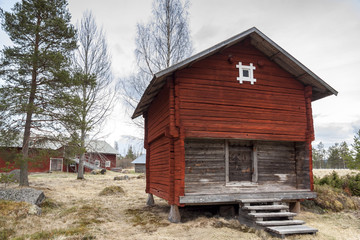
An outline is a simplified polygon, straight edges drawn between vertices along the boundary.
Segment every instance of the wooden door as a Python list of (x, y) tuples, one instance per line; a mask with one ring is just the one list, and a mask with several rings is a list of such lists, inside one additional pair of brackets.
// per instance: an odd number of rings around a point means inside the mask
[(229, 182), (240, 182), (244, 181), (251, 182), (252, 180), (253, 169), (252, 168), (252, 154), (253, 148), (249, 141), (240, 141), (236, 142), (229, 142)]

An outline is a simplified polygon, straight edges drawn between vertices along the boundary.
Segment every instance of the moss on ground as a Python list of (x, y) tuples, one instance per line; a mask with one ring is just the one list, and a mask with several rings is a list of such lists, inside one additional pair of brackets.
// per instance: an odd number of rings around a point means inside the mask
[(146, 208), (138, 209), (127, 209), (125, 212), (126, 216), (128, 217), (128, 221), (134, 226), (141, 226), (143, 231), (147, 232), (151, 232), (155, 231), (160, 227), (165, 227), (171, 224), (162, 218), (164, 217), (158, 215), (151, 212), (151, 207), (144, 207)]
[(41, 231), (34, 233), (30, 235), (28, 234), (20, 236), (16, 238), (13, 239), (16, 240), (21, 240), (25, 239), (36, 240), (44, 240), (53, 239), (56, 237), (64, 236), (68, 237), (71, 236), (75, 236), (79, 237), (77, 239), (87, 240), (94, 239), (96, 238), (88, 233), (87, 234), (88, 229), (86, 227), (78, 226), (74, 226), (76, 227), (58, 229), (54, 229), (50, 231)]

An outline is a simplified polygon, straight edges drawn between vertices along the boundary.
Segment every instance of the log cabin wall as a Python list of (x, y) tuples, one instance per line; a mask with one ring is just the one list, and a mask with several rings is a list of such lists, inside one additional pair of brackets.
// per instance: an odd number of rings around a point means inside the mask
[(260, 141), (258, 144), (257, 154), (258, 158), (258, 182), (261, 183), (272, 182), (281, 183), (296, 188), (296, 160), (295, 155), (296, 151), (294, 142), (286, 142), (264, 141)]
[[(309, 159), (306, 152), (307, 148), (306, 142), (255, 141), (246, 140), (224, 139), (186, 139), (185, 144), (185, 194), (205, 194), (238, 193), (247, 192), (253, 190), (276, 191), (302, 189), (310, 190), (309, 167)], [(229, 159), (229, 176), (226, 181), (226, 160), (227, 150)], [(257, 169), (255, 170), (252, 162), (254, 159), (251, 155), (255, 151), (257, 162)], [(253, 175), (256, 170), (257, 179), (254, 183)], [(240, 186), (233, 183), (249, 182)], [(256, 144), (256, 150), (252, 147)]]
[[(191, 67), (176, 72), (176, 80), (179, 86), (181, 127), (185, 132), (185, 137), (196, 138), (229, 138), (286, 141), (306, 141), (307, 124), (306, 105), (304, 94), (304, 85), (250, 44), (250, 40), (246, 39), (239, 43), (193, 64)], [(239, 72), (236, 66), (240, 61), (244, 66), (253, 63), (256, 68), (254, 75), (256, 82), (252, 86), (248, 81), (241, 84), (237, 79)]]
[(150, 193), (169, 201), (171, 197), (170, 192), (172, 187), (170, 180), (170, 147), (171, 147), (169, 138), (166, 135), (166, 130), (169, 126), (169, 88), (164, 87), (160, 92), (155, 100), (153, 101), (145, 118), (146, 131), (145, 136), (145, 147), (147, 151), (146, 170), (147, 181), (146, 192)]

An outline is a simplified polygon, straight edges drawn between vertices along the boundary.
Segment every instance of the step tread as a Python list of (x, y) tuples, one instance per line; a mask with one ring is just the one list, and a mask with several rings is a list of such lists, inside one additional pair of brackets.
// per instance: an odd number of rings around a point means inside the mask
[(294, 216), (298, 215), (296, 213), (288, 212), (271, 212), (269, 213), (248, 213), (249, 216), (256, 217), (283, 217)]
[(300, 225), (305, 224), (305, 222), (301, 220), (282, 220), (284, 221), (278, 220), (274, 220), (270, 221), (256, 221), (256, 225), (257, 224), (261, 226), (278, 226), (295, 225)]
[(292, 234), (311, 233), (316, 233), (318, 230), (314, 228), (306, 226), (307, 225), (291, 225), (289, 226), (282, 226), (266, 227), (265, 230), (273, 232), (277, 234), (285, 235), (288, 234)]
[(279, 202), (283, 200), (276, 198), (269, 198), (267, 199), (241, 199), (237, 200), (238, 202), (245, 203), (255, 203), (270, 202)]
[(260, 205), (256, 206), (243, 206), (242, 209), (245, 210), (281, 210), (288, 209), (290, 208), (286, 205)]

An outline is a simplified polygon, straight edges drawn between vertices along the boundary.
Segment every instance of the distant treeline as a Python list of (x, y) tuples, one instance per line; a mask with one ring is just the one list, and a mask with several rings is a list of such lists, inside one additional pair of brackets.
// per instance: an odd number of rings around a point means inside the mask
[(341, 169), (345, 168), (356, 169), (360, 169), (360, 128), (354, 137), (354, 142), (350, 146), (344, 141), (340, 143), (336, 143), (327, 149), (324, 148), (324, 144), (321, 142), (315, 147), (312, 148), (313, 168), (330, 168)]

